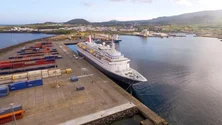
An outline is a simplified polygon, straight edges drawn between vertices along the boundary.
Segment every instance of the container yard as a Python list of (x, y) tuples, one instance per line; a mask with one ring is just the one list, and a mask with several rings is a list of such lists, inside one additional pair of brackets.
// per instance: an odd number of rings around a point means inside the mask
[(75, 58), (79, 56), (68, 48), (65, 44), (74, 44), (80, 41), (39, 42), (34, 43), (27, 43), (26, 45), (15, 48), (11, 51), (8, 51), (1, 55), (0, 60), (0, 124), (4, 124), (11, 125), (16, 123), (18, 125), (50, 125), (54, 124), (69, 125), (76, 125), (80, 124), (95, 125), (111, 124), (127, 118), (141, 117), (136, 122), (143, 125), (167, 125), (167, 122), (156, 114), (120, 87), (110, 79), (95, 68), (82, 58)]

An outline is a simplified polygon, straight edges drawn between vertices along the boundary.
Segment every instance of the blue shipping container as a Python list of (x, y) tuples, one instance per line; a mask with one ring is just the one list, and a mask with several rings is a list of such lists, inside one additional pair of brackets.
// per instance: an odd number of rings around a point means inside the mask
[(36, 80), (31, 80), (27, 82), (27, 88), (38, 86), (44, 85), (43, 84), (43, 83), (42, 79), (38, 79)]
[(19, 81), (21, 82), (17, 82), (10, 84), (9, 85), (9, 90), (12, 91), (19, 90), (27, 88), (26, 87), (27, 82), (25, 81)]
[(9, 93), (9, 89), (7, 85), (0, 85), (0, 97), (3, 97), (8, 95)]
[(40, 60), (40, 58), (33, 58), (35, 59), (30, 59), (33, 61)]
[(45, 59), (45, 61), (55, 61), (55, 58), (47, 58), (49, 59)]
[[(8, 108), (2, 108), (0, 111), (0, 115), (2, 115), (7, 114), (12, 112), (12, 108), (10, 107), (6, 107)], [(14, 105), (13, 108), (14, 112), (18, 111), (23, 109), (22, 106), (23, 105)]]
[(45, 59), (55, 59), (55, 56), (46, 56)]

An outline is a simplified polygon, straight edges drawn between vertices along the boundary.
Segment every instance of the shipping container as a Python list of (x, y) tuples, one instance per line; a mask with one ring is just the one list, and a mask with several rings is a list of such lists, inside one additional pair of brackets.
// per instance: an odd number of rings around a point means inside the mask
[(0, 115), (0, 124), (2, 124), (0, 125), (5, 124), (9, 122), (14, 121), (14, 118), (13, 117), (14, 115), (17, 120), (23, 118), (24, 114), (24, 111), (20, 105), (16, 105), (12, 107), (3, 108), (0, 110), (1, 114)]
[(55, 61), (55, 57), (54, 58), (50, 58), (44, 60), (46, 61)]
[(15, 63), (19, 63), (16, 65), (20, 65), (18, 64), (22, 65), (20, 63), (24, 62), (33, 61), (40, 60), (44, 60), (51, 59), (49, 60), (57, 59), (61, 58), (61, 56), (49, 55), (51, 56), (40, 57), (36, 57), (32, 58), (34, 57), (24, 58), (18, 59), (8, 60), (0, 61), (0, 64), (6, 64)]
[(27, 78), (27, 73), (19, 73), (21, 74), (16, 74), (12, 75), (12, 80), (22, 79)]
[(61, 69), (53, 69), (48, 71), (49, 77), (55, 76), (59, 76), (63, 74), (61, 74)]
[(71, 82), (77, 82), (78, 81), (78, 77), (77, 76), (73, 76), (71, 77), (70, 78)]
[(36, 70), (38, 71), (29, 71), (28, 74), (28, 78), (33, 77), (37, 77), (41, 76), (41, 70)]
[(55, 55), (60, 54), (57, 52), (53, 52), (50, 54)]
[(17, 62), (19, 63), (13, 63), (13, 68), (21, 68), (25, 66), (26, 65), (22, 62)]
[(36, 64), (36, 61), (27, 61), (29, 62), (24, 62), (24, 65), (32, 65)]
[(4, 64), (0, 64), (0, 68), (1, 70), (12, 69), (23, 68), (23, 67), (39, 65), (47, 64), (51, 64), (55, 63), (55, 60), (53, 59), (49, 59), (45, 60), (47, 59), (41, 59), (43, 60), (32, 61), (28, 61), (16, 63)]
[(83, 86), (79, 86), (81, 87), (76, 87), (76, 91), (80, 91), (85, 89), (85, 87)]
[(35, 77), (30, 77), (27, 79), (32, 80), (42, 79), (42, 76), (33, 76)]
[(4, 61), (0, 61), (0, 64), (6, 64), (10, 63), (10, 60), (6, 60)]
[[(14, 121), (13, 114), (14, 113), (11, 113), (4, 116), (8, 116), (4, 118), (2, 118), (0, 120), (0, 125), (1, 125)], [(22, 119), (24, 115), (24, 110), (20, 110), (20, 111), (15, 112), (15, 116), (16, 120)]]
[(20, 82), (15, 82), (8, 85), (9, 86), (9, 90), (12, 91), (24, 89), (26, 88), (27, 81), (18, 81)]
[(39, 65), (40, 66), (33, 66), (24, 68), (16, 69), (4, 71), (0, 71), (0, 75), (4, 75), (9, 74), (22, 72), (29, 71), (37, 70), (44, 69), (55, 68), (58, 66), (54, 64), (47, 64), (43, 66)]
[(9, 80), (0, 81), (0, 85), (6, 85), (13, 82), (11, 79)]
[(49, 77), (47, 68), (46, 70), (42, 70), (42, 78), (48, 78)]
[(20, 79), (12, 80), (12, 83), (18, 83), (16, 82), (26, 81), (27, 83), (28, 79), (26, 78), (22, 78), (24, 79)]
[(10, 63), (6, 63), (8, 64), (0, 64), (0, 69), (2, 70), (6, 69), (10, 69), (14, 66)]
[(43, 83), (42, 79), (38, 79), (36, 80), (31, 80), (27, 82), (27, 88), (38, 86), (44, 85), (43, 84)]
[(14, 105), (13, 108), (13, 110), (12, 109), (12, 107), (9, 107), (0, 109), (0, 116), (1, 116), (5, 114), (11, 113), (12, 111), (17, 112), (16, 111), (22, 110), (22, 106), (20, 105)]
[(0, 81), (11, 80), (12, 78), (12, 76), (10, 75), (2, 75), (4, 76), (0, 76)]
[(0, 85), (0, 97), (4, 97), (8, 95), (9, 93), (9, 89), (7, 85)]

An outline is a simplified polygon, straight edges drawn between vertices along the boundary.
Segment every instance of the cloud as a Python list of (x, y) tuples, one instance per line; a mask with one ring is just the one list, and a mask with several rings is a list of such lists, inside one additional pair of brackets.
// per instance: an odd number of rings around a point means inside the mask
[(87, 7), (90, 7), (94, 5), (90, 2), (83, 2), (82, 4)]
[(108, 1), (119, 2), (126, 1), (137, 2), (150, 3), (153, 1), (151, 0), (110, 0)]
[[(192, 2), (191, 4), (190, 0), (166, 0), (180, 5), (191, 6), (192, 6)], [(152, 3), (153, 1), (157, 1), (155, 0), (110, 0), (108, 1), (119, 2), (127, 1), (130, 2), (139, 2), (148, 3)]]
[(171, 2), (175, 2), (176, 4), (188, 6), (192, 6), (192, 3), (188, 0), (170, 0)]

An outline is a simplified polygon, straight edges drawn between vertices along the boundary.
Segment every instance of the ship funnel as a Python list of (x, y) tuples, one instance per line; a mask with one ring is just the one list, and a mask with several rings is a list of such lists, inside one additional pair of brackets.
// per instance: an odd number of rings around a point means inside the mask
[(92, 42), (91, 35), (89, 35), (88, 40), (89, 44), (90, 43)]

